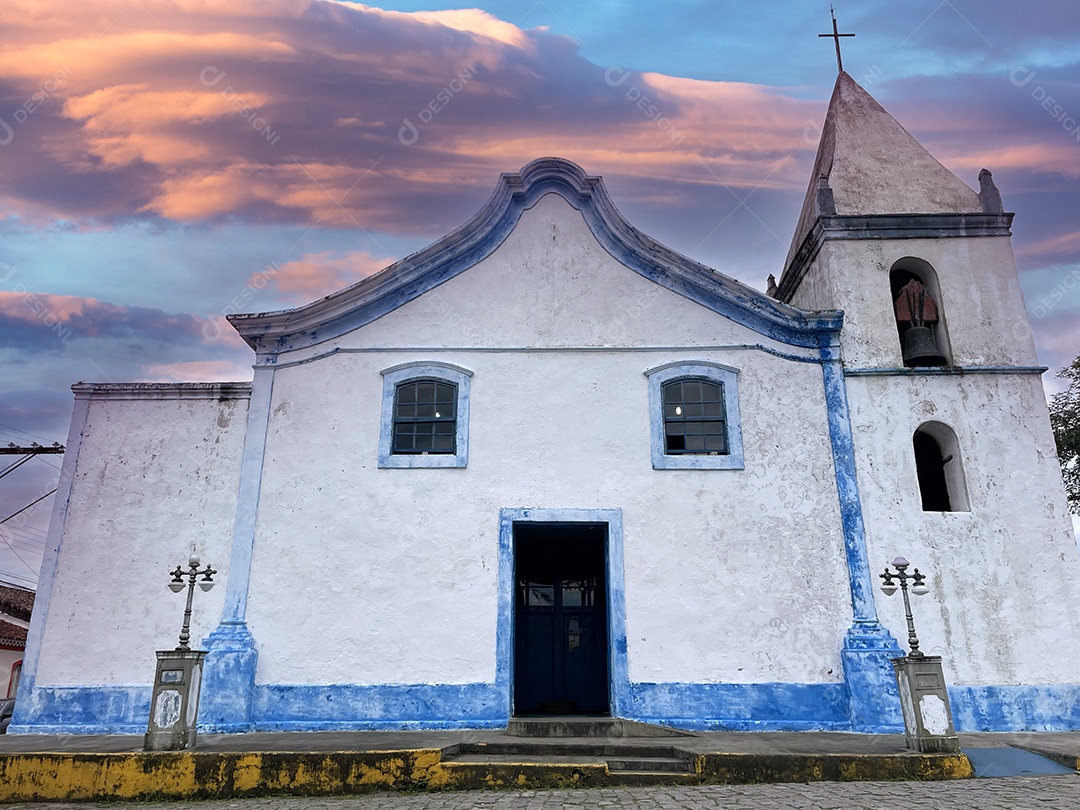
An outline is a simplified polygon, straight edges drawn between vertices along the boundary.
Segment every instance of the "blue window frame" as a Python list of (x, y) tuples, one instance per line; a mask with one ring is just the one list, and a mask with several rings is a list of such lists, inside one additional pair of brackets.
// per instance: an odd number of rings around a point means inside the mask
[(395, 366), (382, 371), (383, 391), (379, 449), (379, 468), (417, 468), (466, 467), (468, 454), (469, 393), (472, 371), (450, 364), (427, 362), (416, 362)]
[(743, 469), (744, 465), (737, 388), (737, 369), (708, 361), (688, 361), (664, 364), (645, 372), (649, 382), (649, 397), (652, 465), (654, 469)]

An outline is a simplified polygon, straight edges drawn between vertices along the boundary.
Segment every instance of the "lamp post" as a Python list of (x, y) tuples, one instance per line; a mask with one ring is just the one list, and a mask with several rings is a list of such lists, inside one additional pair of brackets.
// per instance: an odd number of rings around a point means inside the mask
[(209, 565), (199, 570), (199, 557), (193, 554), (189, 558), (187, 571), (178, 565), (172, 572), (168, 587), (176, 594), (187, 588), (187, 597), (179, 643), (175, 650), (157, 650), (157, 667), (151, 702), (150, 718), (144, 741), (144, 749), (154, 751), (194, 748), (196, 740), (196, 724), (201, 683), (202, 663), (207, 651), (190, 649), (190, 623), (195, 585), (208, 592), (214, 585), (213, 575), (218, 572)]
[(907, 656), (892, 659), (904, 718), (907, 747), (926, 753), (954, 753), (959, 751), (959, 742), (955, 732), (940, 656), (927, 656), (920, 649), (912, 615), (909, 591), (920, 597), (929, 592), (925, 576), (916, 567), (911, 575), (906, 572), (910, 564), (905, 558), (898, 556), (892, 562), (895, 573), (887, 566), (880, 576), (882, 592), (890, 596), (900, 589), (903, 596), (910, 651)]
[(895, 574), (886, 566), (884, 572), (879, 575), (883, 580), (881, 589), (885, 594), (890, 596), (896, 592), (898, 580), (904, 601), (910, 651), (908, 657), (913, 658), (923, 658), (924, 654), (920, 651), (918, 638), (915, 630), (908, 591), (908, 581), (912, 580), (911, 592), (919, 596), (923, 596), (929, 592), (929, 588), (925, 583), (926, 577), (916, 567), (911, 575), (906, 574), (909, 563), (905, 558), (898, 556), (892, 561), (892, 565), (897, 569)]
[(167, 586), (175, 593), (181, 592), (185, 586), (184, 577), (188, 580), (186, 584), (188, 591), (185, 612), (177, 650), (184, 650), (189, 649), (190, 631), (190, 620), (192, 612), (193, 593), (197, 581), (201, 590), (208, 591), (214, 586), (213, 575), (219, 573), (208, 564), (204, 570), (198, 570), (200, 561), (198, 556), (193, 554), (188, 561), (189, 569), (184, 572), (179, 564), (171, 573), (172, 578)]

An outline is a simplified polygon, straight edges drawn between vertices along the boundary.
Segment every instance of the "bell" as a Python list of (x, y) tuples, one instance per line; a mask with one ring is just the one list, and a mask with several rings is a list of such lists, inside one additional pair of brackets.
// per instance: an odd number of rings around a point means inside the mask
[(936, 345), (931, 329), (925, 326), (912, 326), (904, 332), (903, 351), (903, 361), (906, 366), (938, 366), (945, 365), (947, 361)]

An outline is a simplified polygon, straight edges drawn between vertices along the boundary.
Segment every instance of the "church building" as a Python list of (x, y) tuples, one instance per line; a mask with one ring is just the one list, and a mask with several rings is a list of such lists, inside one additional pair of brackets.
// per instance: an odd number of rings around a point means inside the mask
[(903, 603), (880, 592), (878, 573), (898, 555), (927, 575), (930, 593), (914, 600), (923, 652), (942, 656), (957, 730), (1080, 730), (1080, 570), (1036, 355), (1010, 243), (1012, 217), (985, 169), (975, 191), (939, 163), (846, 73), (839, 74), (786, 264), (767, 293), (752, 289), (654, 241), (622, 218), (600, 178), (561, 158), (542, 158), (500, 178), (487, 205), (457, 231), (357, 284), (299, 308), (228, 318), (255, 353), (252, 382), (79, 384), (11, 731), (25, 733), (142, 733), (147, 727), (156, 650), (174, 647), (184, 601), (167, 590), (169, 571), (193, 552), (216, 569), (216, 589), (195, 593), (192, 641), (207, 651), (199, 720), (202, 731), (503, 728), (514, 715), (604, 714), (688, 729), (901, 731), (901, 709), (890, 660), (908, 647)]

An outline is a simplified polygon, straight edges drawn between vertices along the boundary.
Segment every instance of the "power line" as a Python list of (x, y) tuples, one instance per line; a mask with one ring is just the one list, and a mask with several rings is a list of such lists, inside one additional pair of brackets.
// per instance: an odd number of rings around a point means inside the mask
[(22, 583), (16, 582), (7, 582), (4, 578), (10, 578), (16, 580), (22, 580), (26, 583), (32, 583), (32, 586), (26, 589), (31, 591), (35, 591), (38, 584), (38, 578), (31, 578), (2, 569), (0, 569), (0, 584), (4, 584), (21, 588), (25, 587)]
[(2, 471), (0, 471), (0, 478), (1, 478), (12, 472), (20, 466), (34, 457), (35, 456), (29, 454), (10, 465)]
[(61, 468), (45, 459), (42, 455), (36, 455), (35, 457), (41, 461), (48, 466), (59, 472), (61, 471)]
[(1, 525), (37, 503), (56, 492), (56, 488), (54, 488), (47, 493), (46, 493), (2, 520), (0, 520)]
[(8, 547), (17, 559), (32, 573), (36, 576), (38, 576), (39, 572), (31, 567), (22, 557), (15, 548), (1, 532), (0, 534), (0, 538)]
[(3, 432), (8, 432), (13, 431), (18, 433), (45, 441), (49, 441), (49, 439), (39, 435), (23, 430), (14, 427), (0, 422), (0, 428), (7, 429)]

